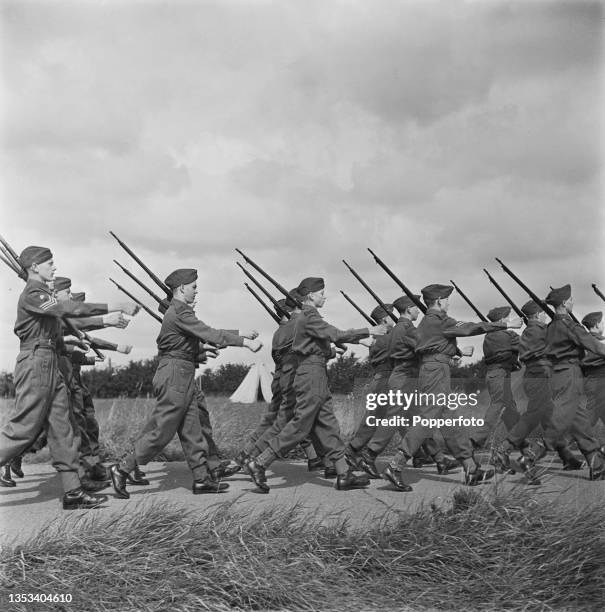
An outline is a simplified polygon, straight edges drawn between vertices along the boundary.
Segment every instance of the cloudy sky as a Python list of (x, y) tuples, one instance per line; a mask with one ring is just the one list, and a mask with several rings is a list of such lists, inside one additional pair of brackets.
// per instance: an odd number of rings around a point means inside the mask
[[(387, 301), (397, 297), (396, 287), (367, 255), (370, 245), (414, 289), (453, 278), (484, 311), (503, 302), (480, 271), (487, 266), (521, 304), (525, 298), (499, 270), (493, 256), (499, 256), (543, 296), (550, 285), (573, 284), (578, 314), (603, 308), (589, 286), (595, 281), (605, 290), (602, 182), (602, 35), (604, 12), (600, 2), (519, 2), (276, 0), (173, 2), (32, 2), (1, 0), (2, 99), (1, 232), (18, 250), (31, 243), (51, 246), (60, 275), (68, 275), (94, 302), (120, 298), (108, 279), (109, 275), (134, 288), (112, 262), (115, 257), (135, 272), (139, 270), (107, 233), (113, 229), (163, 278), (176, 267), (196, 267), (200, 273), (199, 317), (217, 327), (257, 328), (268, 342), (274, 325), (245, 291), (233, 248), (240, 247), (289, 287), (305, 276), (325, 275), (329, 297), (324, 316), (340, 328), (363, 326), (363, 322), (338, 293), (343, 288), (369, 311), (374, 304), (340, 262), (344, 256)], [(20, 281), (2, 268), (0, 275), (5, 297), (0, 307), (0, 369), (12, 369), (19, 344), (12, 331)], [(136, 345), (132, 358), (152, 357), (159, 325), (142, 312), (124, 332), (105, 330), (98, 335)], [(459, 319), (474, 320), (461, 298), (454, 299), (450, 313)], [(244, 349), (229, 349), (221, 361), (246, 361), (252, 356)]]

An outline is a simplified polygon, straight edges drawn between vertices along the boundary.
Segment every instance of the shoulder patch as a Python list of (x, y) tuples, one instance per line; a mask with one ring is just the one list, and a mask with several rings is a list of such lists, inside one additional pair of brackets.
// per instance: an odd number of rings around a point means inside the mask
[(460, 321), (457, 321), (455, 325), (457, 327), (464, 325), (464, 322)]
[(46, 310), (51, 307), (57, 304), (58, 303), (56, 299), (57, 298), (51, 297), (39, 307), (43, 310)]

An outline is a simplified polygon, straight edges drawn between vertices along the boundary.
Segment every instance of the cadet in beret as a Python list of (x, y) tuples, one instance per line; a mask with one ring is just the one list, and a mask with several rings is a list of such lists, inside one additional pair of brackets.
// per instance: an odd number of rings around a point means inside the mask
[(580, 363), (587, 350), (599, 356), (605, 356), (605, 346), (585, 329), (581, 324), (574, 322), (570, 315), (573, 309), (573, 301), (571, 286), (567, 285), (550, 291), (545, 301), (555, 307), (555, 314), (546, 331), (546, 354), (553, 364), (553, 375), (552, 380), (554, 409), (550, 424), (544, 436), (547, 444), (554, 445), (568, 430), (589, 464), (589, 480), (605, 480), (605, 458), (599, 450), (599, 444), (592, 432), (591, 418), (586, 408), (580, 401), (583, 378)]
[[(369, 315), (379, 325), (384, 325), (387, 329), (387, 333), (374, 339), (369, 349), (368, 360), (373, 371), (373, 376), (363, 393), (383, 393), (388, 392), (388, 382), (393, 368), (390, 353), (390, 343), (391, 335), (394, 325), (391, 315), (394, 311), (392, 304), (385, 304), (387, 310), (378, 305)], [(365, 471), (372, 478), (380, 478), (375, 462), (378, 455), (383, 449), (376, 452), (370, 448), (370, 443), (379, 429), (374, 426), (369, 426), (366, 421), (367, 414), (365, 410), (352, 439), (345, 450), (347, 461), (351, 467)], [(376, 418), (385, 418), (387, 411), (387, 406), (379, 406), (374, 413)], [(390, 428), (384, 428), (381, 432), (383, 438)], [(382, 441), (376, 445), (382, 447)]]
[[(513, 395), (511, 385), (511, 373), (513, 369), (518, 368), (519, 342), (519, 335), (513, 331), (505, 328), (486, 333), (483, 344), (483, 351), (486, 368), (486, 386), (491, 399), (484, 418), (484, 425), (478, 428), (472, 433), (471, 438), (477, 448), (482, 448), (490, 435), (497, 427), (500, 420), (504, 423), (507, 431), (511, 430), (518, 421), (520, 416)], [(511, 306), (500, 306), (490, 310), (487, 315), (489, 321), (505, 325), (508, 320), (512, 310)]]
[[(280, 302), (290, 314), (290, 318), (281, 323), (273, 339), (272, 352), (275, 363), (279, 363), (279, 379), (278, 377), (280, 403), (276, 417), (269, 427), (249, 446), (244, 448), (237, 460), (243, 466), (263, 452), (269, 445), (270, 440), (279, 434), (286, 424), (293, 418), (296, 402), (296, 396), (293, 385), (299, 359), (292, 353), (292, 346), (296, 321), (302, 311), (299, 306), (302, 298), (294, 287), (289, 293), (289, 297)], [(299, 442), (307, 457), (309, 471), (320, 468), (325, 464), (318, 455), (309, 437)], [(323, 450), (317, 440), (313, 442), (323, 455)]]
[[(525, 367), (523, 375), (523, 388), (528, 400), (526, 410), (508, 433), (506, 438), (495, 452), (491, 462), (503, 471), (508, 470), (511, 465), (509, 454), (513, 449), (521, 450), (523, 456), (520, 462), (521, 466), (529, 469), (546, 451), (546, 440), (542, 444), (528, 442), (528, 436), (541, 424), (543, 432), (548, 428), (554, 407), (552, 396), (552, 364), (546, 353), (546, 332), (548, 317), (540, 305), (533, 300), (529, 300), (522, 306), (521, 310), (528, 320), (519, 342), (519, 360)], [(563, 463), (565, 470), (579, 469), (582, 464), (572, 453), (564, 435), (549, 449), (557, 451)], [(538, 483), (534, 477), (528, 481), (533, 484)]]
[[(587, 401), (587, 409), (592, 426), (595, 427), (599, 419), (605, 425), (605, 357), (587, 349), (582, 362), (582, 369), (584, 376), (584, 390)], [(603, 345), (605, 345), (604, 329), (605, 325), (603, 313), (599, 311), (590, 313), (582, 319), (582, 323), (593, 337)], [(605, 452), (604, 439), (600, 438), (601, 452)]]
[(144, 465), (158, 455), (177, 432), (194, 479), (192, 490), (194, 494), (217, 493), (227, 488), (228, 484), (213, 480), (209, 473), (207, 461), (208, 447), (201, 428), (194, 378), (200, 341), (227, 346), (244, 346), (256, 353), (263, 345), (256, 340), (257, 332), (237, 333), (211, 328), (196, 317), (192, 307), (197, 294), (197, 271), (193, 269), (179, 269), (170, 274), (164, 282), (173, 292), (172, 299), (163, 318), (160, 333), (157, 339), (159, 357), (158, 366), (153, 382), (155, 395), (157, 400), (148, 424), (135, 444), (135, 450), (109, 469), (116, 494), (120, 498), (130, 498), (125, 483), (140, 484), (131, 474), (138, 464)]
[[(418, 381), (418, 359), (416, 354), (417, 336), (417, 330), (413, 323), (419, 318), (420, 310), (414, 301), (405, 294), (394, 301), (394, 306), (401, 315), (390, 334), (389, 352), (393, 365), (393, 369), (388, 381), (388, 389), (399, 390), (403, 393), (412, 393), (417, 389)], [(432, 437), (425, 440), (414, 456), (413, 461), (414, 467), (420, 467), (430, 460), (434, 460), (439, 474), (445, 474), (458, 465), (458, 462), (448, 459), (441, 448)], [(369, 445), (372, 450), (382, 452), (394, 434), (394, 429), (387, 427), (378, 427), (375, 435)], [(406, 492), (413, 488), (402, 480), (401, 471), (395, 471), (388, 464), (382, 473), (382, 477), (393, 485), (397, 490)], [(401, 408), (395, 404), (387, 408), (386, 419), (401, 413)], [(400, 432), (403, 441), (407, 428), (402, 428)], [(420, 302), (420, 295), (415, 295), (416, 301)], [(380, 450), (372, 445), (380, 445)]]
[[(57, 348), (62, 339), (62, 316), (80, 317), (106, 314), (110, 311), (120, 311), (130, 315), (135, 315), (139, 307), (129, 302), (112, 305), (69, 302), (59, 302), (52, 294), (47, 284), (54, 279), (55, 267), (51, 250), (45, 247), (31, 246), (23, 250), (19, 258), (21, 265), (27, 272), (27, 282), (18, 302), (17, 317), (14, 331), (21, 343), (14, 376), (16, 392), (15, 404), (10, 416), (0, 431), (0, 465), (4, 466), (32, 445), (42, 430), (46, 431), (53, 465), (60, 474), (64, 491), (63, 508), (67, 509), (96, 507), (108, 499), (102, 495), (89, 495), (81, 487), (78, 475), (79, 457), (71, 419), (66, 386), (59, 372)], [(14, 486), (14, 481), (8, 482), (1, 481), (2, 486)]]
[[(449, 299), (454, 287), (447, 285), (433, 284), (422, 288), (423, 300), (427, 307), (427, 311), (417, 329), (417, 337), (416, 352), (420, 360), (420, 367), (418, 389), (419, 393), (449, 394), (451, 390), (450, 381), (450, 361), (457, 353), (457, 337), (475, 336), (499, 329), (521, 327), (521, 319), (511, 320), (506, 323), (473, 322), (461, 322), (447, 316)], [(453, 454), (463, 465), (465, 472), (465, 484), (473, 486), (494, 476), (492, 470), (485, 471), (479, 468), (473, 456), (473, 447), (468, 433), (464, 427), (445, 427), (441, 430), (447, 445)], [(408, 460), (412, 458), (425, 439), (432, 436), (430, 428), (417, 425), (409, 428), (400, 445), (400, 449), (390, 465), (392, 472), (400, 472)], [(443, 406), (429, 404), (414, 407), (418, 413), (427, 418), (441, 418), (449, 415), (449, 410)], [(464, 349), (463, 354), (470, 353)]]
[(324, 321), (317, 310), (325, 304), (324, 280), (320, 278), (311, 277), (303, 280), (296, 290), (303, 297), (303, 311), (296, 320), (292, 350), (298, 361), (294, 382), (296, 398), (295, 414), (277, 436), (271, 439), (269, 448), (265, 449), (256, 459), (248, 463), (248, 470), (260, 491), (268, 492), (269, 488), (266, 482), (265, 470), (274, 460), (294, 447), (314, 430), (328, 457), (333, 463), (337, 473), (336, 489), (360, 488), (370, 483), (366, 476), (356, 476), (349, 470), (344, 456), (345, 450), (340, 434), (338, 422), (334, 416), (328, 384), (326, 364), (332, 353), (331, 344), (337, 342), (356, 342), (363, 337), (384, 335), (386, 329), (384, 325), (342, 331)]

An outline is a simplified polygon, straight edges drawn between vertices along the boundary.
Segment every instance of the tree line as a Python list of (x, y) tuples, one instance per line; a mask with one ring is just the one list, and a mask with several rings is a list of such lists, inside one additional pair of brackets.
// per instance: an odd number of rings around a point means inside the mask
[[(86, 368), (82, 369), (82, 380), (94, 397), (102, 398), (151, 396), (153, 392), (152, 380), (156, 370), (158, 358), (133, 361), (122, 367)], [(372, 369), (367, 359), (362, 360), (351, 354), (332, 361), (328, 366), (328, 377), (331, 390), (336, 394), (347, 394), (358, 390), (372, 375)], [(229, 395), (235, 391), (246, 375), (251, 366), (239, 363), (222, 364), (214, 370), (207, 368), (199, 375), (202, 387), (207, 394)], [(472, 392), (484, 388), (485, 366), (483, 359), (472, 364), (461, 367), (452, 367), (452, 374), (453, 389), (462, 392)], [(12, 372), (0, 372), (0, 396), (5, 398), (14, 397), (15, 391)]]

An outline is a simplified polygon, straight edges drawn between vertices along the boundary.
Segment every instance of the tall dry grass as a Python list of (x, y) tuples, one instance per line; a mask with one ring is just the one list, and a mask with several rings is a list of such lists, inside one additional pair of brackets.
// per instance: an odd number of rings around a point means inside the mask
[[(568, 511), (562, 504), (541, 505), (521, 490), (481, 495), (471, 489), (456, 494), (452, 510), (425, 509), (392, 525), (380, 524), (365, 532), (350, 530), (346, 523), (322, 527), (320, 516), (302, 513), (298, 508), (267, 510), (243, 517), (224, 504), (202, 515), (151, 503), (138, 513), (100, 518), (88, 512), (75, 529), (56, 524), (23, 546), (1, 549), (2, 587), (9, 592), (72, 593), (74, 602), (67, 608), (90, 611), (287, 610), (291, 611), (396, 610), (600, 610), (605, 600), (605, 508), (601, 505)], [(33, 608), (14, 604), (10, 610), (28, 610)]]

